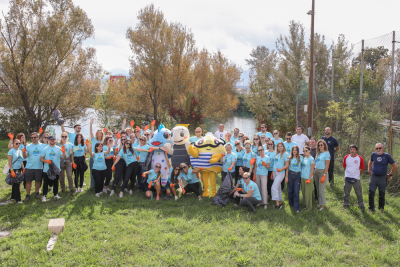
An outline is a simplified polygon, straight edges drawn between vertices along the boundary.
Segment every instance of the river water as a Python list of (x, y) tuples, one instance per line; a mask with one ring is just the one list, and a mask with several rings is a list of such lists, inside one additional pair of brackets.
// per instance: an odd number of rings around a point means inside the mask
[[(246, 135), (252, 140), (252, 136), (256, 133), (256, 124), (250, 113), (246, 112), (234, 112), (228, 120), (224, 124), (226, 131), (233, 133), (234, 128), (239, 128), (240, 132), (244, 133)], [(78, 121), (82, 126), (81, 132), (86, 138), (90, 138), (90, 119), (93, 118), (95, 119), (93, 127), (93, 131), (95, 131), (101, 127), (96, 124), (96, 115), (94, 109), (88, 109), (88, 116), (82, 120)], [(59, 139), (61, 134), (61, 126), (55, 125), (49, 127), (45, 130), (48, 132), (55, 132), (56, 138)], [(206, 122), (206, 127), (213, 133), (218, 130), (218, 124), (214, 125), (211, 125)], [(66, 130), (73, 132), (75, 129), (65, 126)], [(195, 135), (192, 132), (191, 135)]]

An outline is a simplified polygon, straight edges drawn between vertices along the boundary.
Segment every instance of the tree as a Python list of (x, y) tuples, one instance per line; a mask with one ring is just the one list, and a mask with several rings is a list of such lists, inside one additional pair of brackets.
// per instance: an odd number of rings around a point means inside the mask
[[(366, 69), (372, 70), (375, 74), (375, 70), (378, 65), (379, 60), (384, 58), (388, 58), (388, 55), (389, 49), (387, 49), (383, 46), (379, 46), (375, 48), (372, 48), (366, 47), (364, 53), (364, 61)], [(361, 61), (361, 51), (353, 61), (353, 65), (359, 65)]]
[(75, 6), (71, 0), (45, 0), (41, 1), (11, 0), (8, 12), (0, 23), (0, 56), (1, 72), (0, 81), (3, 85), (5, 94), (0, 99), (0, 103), (14, 120), (10, 125), (23, 123), (29, 132), (38, 130), (41, 125), (44, 129), (50, 124), (55, 123), (51, 113), (56, 109), (60, 110), (65, 120), (76, 120), (85, 114), (86, 108), (90, 106), (96, 93), (100, 91), (100, 77), (102, 70), (96, 61), (96, 52), (94, 48), (83, 48), (82, 43), (94, 35), (94, 29), (90, 20), (82, 9)]

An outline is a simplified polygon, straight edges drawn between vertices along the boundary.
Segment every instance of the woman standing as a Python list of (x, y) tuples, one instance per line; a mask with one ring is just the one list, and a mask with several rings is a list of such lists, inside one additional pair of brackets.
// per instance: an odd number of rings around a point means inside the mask
[(294, 207), (298, 213), (299, 211), (300, 213), (299, 195), (301, 179), (301, 166), (303, 161), (303, 157), (300, 154), (298, 145), (294, 145), (291, 151), (289, 170), (286, 175), (286, 182), (288, 183), (287, 190), (289, 202), (290, 207)]
[(274, 180), (271, 188), (272, 200), (276, 200), (276, 204), (275, 208), (277, 209), (281, 209), (282, 207), (282, 194), (281, 183), (285, 177), (286, 170), (289, 168), (289, 161), (290, 155), (287, 153), (284, 145), (283, 142), (279, 142), (277, 146), (276, 153), (276, 155), (274, 159), (274, 165), (273, 180)]
[(259, 146), (263, 147), (262, 146), (262, 145), (260, 137), (256, 134), (255, 136), (254, 134), (253, 141), (252, 148), (251, 148), (253, 153), (257, 156), (259, 156), (258, 149)]
[[(26, 148), (26, 138), (24, 134), (22, 133), (20, 133), (14, 138), (20, 140), (20, 143), (19, 150), (22, 151), (22, 149)], [(27, 161), (26, 161), (27, 159), (23, 157), (22, 157), (21, 161), (25, 168), (26, 167)], [(13, 139), (10, 138), (10, 140), (8, 146), (9, 149), (13, 148)], [(24, 189), (26, 188), (26, 184), (25, 179), (23, 183)]]
[(269, 140), (267, 143), (267, 148), (265, 152), (265, 153), (270, 159), (270, 167), (268, 170), (268, 180), (267, 187), (269, 199), (271, 199), (272, 198), (271, 193), (271, 189), (273, 182), (273, 173), (274, 159), (276, 155), (275, 146), (275, 144), (273, 140)]
[[(138, 158), (139, 166), (138, 172), (135, 177), (137, 177), (139, 190), (146, 190), (146, 185), (141, 182), (141, 179), (140, 179), (143, 173), (143, 169), (144, 163), (147, 157), (148, 153), (147, 151), (151, 148), (150, 147), (147, 143), (147, 140), (145, 136), (141, 136), (139, 139), (139, 145), (137, 145), (135, 146), (141, 150), (139, 150), (136, 151), (136, 157)], [(132, 143), (134, 142), (131, 139)]]
[(273, 133), (273, 139), (272, 139), (274, 142), (276, 147), (279, 142), (283, 142), (283, 139), (279, 137), (279, 132), (278, 130), (274, 130)]
[[(12, 147), (9, 151), (8, 153), (8, 157), (9, 173), (10, 173), (12, 178), (16, 178), (16, 171), (24, 173), (25, 172), (25, 168), (22, 162), (23, 157), (22, 152), (23, 151), (19, 150), (21, 143), (20, 139), (16, 139), (18, 138), (12, 140)], [(21, 198), (20, 187), (20, 183), (13, 183), (12, 185), (12, 189), (11, 200), (15, 200), (17, 203), (22, 204)]]
[(233, 152), (234, 152), (237, 158), (235, 165), (235, 184), (237, 184), (237, 183), (240, 178), (239, 170), (240, 168), (243, 164), (243, 157), (245, 150), (240, 141), (236, 139), (235, 144), (235, 148)]
[(224, 164), (223, 165), (223, 169), (221, 174), (222, 180), (221, 184), (222, 183), (229, 172), (232, 178), (234, 176), (236, 159), (237, 159), (236, 155), (233, 153), (232, 152), (232, 145), (229, 143), (225, 145), (226, 152), (224, 156), (222, 158), (221, 156), (220, 163)]
[[(104, 181), (106, 177), (107, 173), (107, 168), (105, 160), (107, 155), (110, 154), (111, 147), (107, 147), (107, 151), (103, 152), (103, 144), (99, 142), (98, 141), (95, 145), (95, 152), (92, 152), (91, 146), (93, 145), (89, 144), (88, 145), (88, 149), (90, 152), (91, 157), (94, 159), (93, 167), (92, 171), (93, 177), (95, 181), (95, 197), (99, 197), (102, 192)], [(111, 137), (109, 140), (112, 141)]]
[(113, 142), (114, 143), (113, 139), (111, 136), (107, 136), (104, 140), (103, 145), (103, 150), (106, 151), (110, 151), (105, 158), (106, 170), (106, 176), (104, 185), (103, 190), (104, 193), (107, 193), (109, 190), (109, 185), (112, 178), (112, 164), (113, 166), (115, 156), (114, 151), (115, 151), (114, 148)]
[[(87, 166), (85, 158), (85, 153), (88, 153), (87, 148), (84, 142), (84, 139), (82, 134), (78, 133), (75, 137), (74, 143), (72, 148), (74, 156), (74, 163), (72, 164), (74, 171), (75, 177), (75, 181), (76, 193), (83, 192), (84, 174), (87, 169)], [(79, 180), (79, 185), (78, 182), (78, 178)]]
[(40, 139), (40, 141), (41, 143), (47, 145), (45, 146), (49, 145), (49, 136), (51, 136), (47, 133), (43, 133), (43, 134)]
[(303, 202), (305, 206), (305, 210), (309, 211), (312, 209), (313, 191), (313, 183), (314, 185), (313, 179), (315, 163), (314, 159), (310, 154), (311, 150), (309, 146), (305, 146), (303, 150), (304, 152), (304, 157), (302, 162), (301, 179), (301, 185), (303, 198)]
[(253, 166), (256, 156), (251, 150), (251, 144), (249, 140), (246, 140), (244, 144), (245, 150), (244, 154), (243, 155), (243, 165), (250, 169), (249, 173), (252, 175)]
[[(201, 171), (201, 169), (188, 169), (188, 166), (184, 163), (180, 163), (180, 168), (181, 172), (179, 178), (179, 183), (182, 189), (183, 195), (187, 192), (194, 192), (198, 198), (199, 201), (203, 200), (202, 199), (200, 194), (198, 190), (200, 187), (200, 182), (197, 177), (195, 173), (197, 173)], [(184, 187), (182, 183), (182, 177), (187, 183), (188, 184)]]
[[(95, 144), (100, 143), (102, 143), (104, 139), (104, 132), (100, 129), (97, 130), (95, 135), (93, 134), (92, 125), (94, 121), (93, 117), (90, 122), (90, 132), (92, 144), (92, 150), (91, 152), (94, 153), (95, 151)], [(93, 157), (90, 157), (90, 162), (89, 162), (91, 181), (91, 187), (95, 187), (95, 181), (92, 172), (94, 161)], [(88, 153), (90, 154), (92, 153)]]
[(60, 148), (65, 147), (66, 158), (65, 159), (61, 158), (60, 161), (60, 172), (59, 177), (61, 189), (64, 194), (65, 190), (65, 171), (67, 174), (68, 185), (70, 192), (70, 193), (73, 197), (74, 194), (72, 174), (73, 170), (72, 166), (72, 162), (74, 162), (73, 149), (73, 144), (71, 144), (68, 140), (68, 133), (64, 131), (61, 135), (61, 139), (59, 143)]
[(262, 202), (263, 205), (264, 203), (264, 209), (267, 209), (268, 201), (268, 193), (267, 189), (268, 177), (268, 170), (270, 166), (270, 158), (264, 154), (264, 148), (261, 146), (259, 146), (258, 151), (259, 155), (256, 159), (255, 169), (254, 171), (256, 175), (256, 179), (255, 183), (256, 183), (261, 192)]
[(320, 208), (321, 212), (325, 208), (326, 202), (325, 189), (328, 179), (327, 174), (328, 176), (328, 172), (330, 161), (330, 153), (329, 153), (327, 144), (324, 140), (320, 139), (317, 144), (316, 166), (314, 167), (316, 168), (314, 178), (315, 178), (315, 182), (317, 189), (318, 201)]

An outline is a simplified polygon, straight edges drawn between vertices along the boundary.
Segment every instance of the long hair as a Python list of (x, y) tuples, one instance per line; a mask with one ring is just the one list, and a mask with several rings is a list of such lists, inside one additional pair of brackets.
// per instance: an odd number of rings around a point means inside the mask
[(47, 141), (44, 141), (44, 138), (47, 134), (47, 137), (51, 136), (47, 133), (43, 133), (43, 134), (40, 139), (40, 142), (44, 144), (48, 144), (49, 142), (47, 138)]
[(131, 141), (130, 140), (126, 140), (124, 145), (123, 146), (123, 150), (125, 154), (127, 154), (126, 143), (128, 142), (130, 145), (129, 150), (133, 155), (134, 153), (134, 152)]
[[(103, 142), (105, 136), (104, 135), (103, 131), (100, 129), (99, 128), (96, 132), (96, 133), (95, 137), (98, 142)], [(97, 134), (100, 133), (101, 133), (102, 136), (100, 140), (98, 139), (97, 138)]]
[[(252, 148), (256, 147), (259, 148), (257, 147), (262, 146), (261, 140), (260, 136), (258, 136), (257, 134), (253, 136), (253, 144), (251, 148), (254, 149)], [(258, 137), (258, 144), (255, 144), (254, 138), (257, 137)]]
[(102, 148), (102, 151), (98, 151), (98, 147), (103, 144), (101, 142), (97, 142), (95, 145), (95, 153), (100, 153), (104, 150)]
[(105, 144), (107, 147), (107, 142), (109, 139), (113, 140), (111, 136), (106, 136), (104, 139), (103, 143), (103, 147)]
[(299, 147), (296, 145), (295, 144), (292, 148), (291, 152), (290, 161), (294, 158), (293, 151), (295, 149), (297, 150), (297, 154), (296, 159), (297, 159), (297, 163), (300, 163), (300, 154)]
[(22, 133), (18, 133), (16, 137), (14, 138), (20, 140), (20, 143), (24, 145), (26, 148), (26, 138), (25, 136), (25, 141), (23, 141), (22, 142), (21, 137), (26, 135)]
[(319, 156), (320, 152), (319, 145), (321, 142), (324, 146), (324, 152), (328, 151), (328, 147), (326, 142), (324, 141), (326, 140), (320, 139), (317, 143), (317, 148), (316, 150), (317, 154), (315, 155)]
[(76, 134), (74, 142), (74, 145), (77, 146), (79, 145), (77, 139), (78, 141), (78, 136), (81, 136), (81, 140), (80, 145), (83, 146), (85, 145), (83, 135), (79, 133), (77, 134)]
[[(280, 157), (281, 159), (283, 155), (286, 151), (286, 149), (283, 142), (278, 142), (278, 144), (276, 146), (276, 154), (277, 156), (279, 152), (280, 153)], [(281, 144), (283, 147), (283, 151), (281, 152), (278, 151), (278, 146)]]
[(66, 132), (62, 132), (61, 134), (61, 138), (59, 142), (59, 146), (65, 145), (68, 141), (67, 140), (64, 144), (62, 137), (63, 134), (67, 135), (67, 139), (68, 137), (68, 133)]
[[(170, 173), (170, 177), (171, 183), (176, 184), (174, 183), (178, 183), (178, 178), (180, 174), (180, 167), (181, 166), (177, 165), (173, 167), (173, 170), (171, 174)], [(175, 175), (175, 170), (178, 169), (178, 174)]]
[[(244, 148), (241, 144), (239, 140), (236, 140), (235, 143), (235, 147), (236, 151), (237, 151), (239, 152), (243, 150), (244, 150)], [(240, 146), (239, 145), (240, 150), (238, 151), (238, 150), (236, 146), (236, 142), (238, 142)]]

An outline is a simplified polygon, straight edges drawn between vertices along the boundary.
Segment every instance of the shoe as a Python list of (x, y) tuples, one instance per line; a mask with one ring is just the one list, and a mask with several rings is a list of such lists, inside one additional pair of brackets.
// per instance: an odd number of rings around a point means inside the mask
[(319, 210), (319, 211), (323, 211), (325, 209), (321, 207)]
[(24, 202), (31, 200), (30, 199), (30, 195), (26, 195), (25, 200), (24, 198)]
[(275, 206), (275, 209), (280, 209), (280, 206)]
[(16, 202), (19, 204), (23, 204), (23, 202), (21, 201)]
[(177, 196), (174, 197), (176, 201), (177, 200), (180, 198)]
[(105, 189), (103, 189), (103, 193), (107, 193), (107, 190)]
[(83, 188), (80, 188), (79, 191), (82, 192), (84, 191)]
[(199, 198), (198, 201), (202, 201), (202, 198)]
[(282, 209), (282, 207), (284, 206), (280, 205), (279, 204), (278, 209)]
[(120, 192), (119, 197), (120, 198), (124, 197), (123, 196), (123, 192)]
[(131, 191), (130, 189), (129, 194), (132, 195), (133, 193), (132, 189)]
[(43, 196), (42, 198), (42, 202), (46, 202), (47, 201), (46, 196)]
[(269, 205), (264, 205), (264, 209), (267, 210), (268, 206)]
[(298, 210), (295, 211), (298, 213), (300, 213), (300, 211)]
[(96, 197), (100, 197), (100, 193), (96, 193), (95, 195)]
[(250, 213), (252, 213), (256, 211), (256, 209), (254, 208), (250, 210)]
[(35, 193), (35, 198), (40, 199), (40, 196), (38, 192)]
[(126, 188), (123, 190), (126, 192), (128, 192), (128, 189)]
[(368, 210), (372, 213), (375, 213), (375, 210), (374, 209), (370, 209)]
[(157, 202), (159, 199), (159, 195), (157, 195), (156, 198)]
[(79, 193), (80, 192), (78, 187), (77, 189), (76, 187), (76, 193)]
[(83, 186), (86, 186), (85, 182), (83, 182)]
[(110, 197), (114, 195), (114, 191), (112, 190), (109, 196), (110, 196)]
[(61, 197), (57, 194), (53, 197), (56, 199), (61, 199)]

